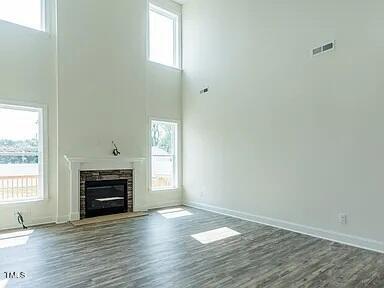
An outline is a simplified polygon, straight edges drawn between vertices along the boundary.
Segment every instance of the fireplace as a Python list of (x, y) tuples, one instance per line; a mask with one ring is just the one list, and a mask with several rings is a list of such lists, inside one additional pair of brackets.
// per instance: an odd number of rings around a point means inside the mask
[(128, 211), (127, 190), (127, 180), (103, 180), (99, 181), (85, 181), (85, 218), (118, 213), (123, 213)]
[(111, 214), (129, 212), (133, 212), (133, 169), (125, 169), (123, 170), (102, 170), (80, 171), (80, 219)]
[(64, 157), (68, 166), (69, 178), (68, 188), (69, 196), (69, 216), (58, 217), (57, 222), (76, 221), (85, 218), (85, 181), (114, 180), (127, 180), (127, 192), (128, 212), (146, 210), (147, 205), (146, 200), (146, 171), (145, 158), (135, 157), (137, 158), (108, 156), (96, 157), (86, 157), (66, 155)]

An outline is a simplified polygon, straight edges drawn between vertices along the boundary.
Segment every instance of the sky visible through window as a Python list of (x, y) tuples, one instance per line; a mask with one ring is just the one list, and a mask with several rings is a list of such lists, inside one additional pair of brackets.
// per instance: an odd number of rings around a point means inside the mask
[(0, 139), (18, 141), (23, 140), (36, 139), (38, 134), (38, 120), (39, 116), (38, 112), (19, 110), (0, 108)]
[[(39, 112), (35, 111), (29, 111), (16, 109), (0, 108), (0, 164), (34, 164), (38, 163), (39, 139)], [(0, 176), (5, 174), (4, 169), (0, 169)], [(10, 171), (9, 166), (6, 171)]]
[(175, 41), (174, 28), (174, 19), (164, 16), (157, 12), (150, 10), (149, 14), (150, 36), (150, 60), (159, 63), (170, 66), (175, 66), (174, 59), (174, 45)]
[(13, 23), (28, 27), (39, 30), (42, 30), (42, 0), (0, 0), (0, 19)]

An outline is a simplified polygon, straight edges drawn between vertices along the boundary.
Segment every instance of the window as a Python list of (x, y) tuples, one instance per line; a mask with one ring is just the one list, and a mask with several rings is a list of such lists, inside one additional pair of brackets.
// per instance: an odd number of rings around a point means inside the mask
[(0, 0), (0, 19), (34, 29), (44, 31), (45, 27), (45, 22), (44, 18), (45, 14), (45, 0)]
[(159, 190), (176, 189), (178, 185), (177, 180), (177, 132), (178, 126), (176, 122), (151, 121), (151, 186), (152, 190)]
[(180, 16), (152, 4), (149, 4), (149, 60), (154, 62), (173, 67), (180, 68), (180, 24)]
[(42, 199), (44, 194), (43, 167), (43, 112), (41, 108), (7, 105), (0, 105), (0, 202), (12, 202)]

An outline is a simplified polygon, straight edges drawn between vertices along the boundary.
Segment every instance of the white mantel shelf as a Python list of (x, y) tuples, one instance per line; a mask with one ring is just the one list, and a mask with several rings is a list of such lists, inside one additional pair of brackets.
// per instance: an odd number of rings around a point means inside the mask
[(83, 163), (102, 162), (111, 162), (109, 161), (117, 162), (115, 161), (122, 162), (128, 162), (132, 163), (141, 162), (145, 161), (146, 158), (139, 158), (119, 157), (114, 156), (94, 157), (74, 157), (65, 155), (64, 157), (67, 162), (70, 163)]
[(133, 170), (133, 179), (134, 183), (133, 192), (133, 209), (135, 212), (145, 210), (145, 193), (146, 177), (145, 162), (146, 158), (134, 157), (105, 156), (101, 157), (77, 157), (65, 155), (64, 157), (67, 163), (70, 174), (70, 211), (69, 220), (74, 221), (79, 220), (80, 216), (80, 171), (98, 170), (131, 169)]

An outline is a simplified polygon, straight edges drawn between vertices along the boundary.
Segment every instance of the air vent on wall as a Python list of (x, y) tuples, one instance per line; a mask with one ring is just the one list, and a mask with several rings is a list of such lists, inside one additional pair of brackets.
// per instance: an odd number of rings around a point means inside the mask
[(209, 92), (209, 88), (207, 87), (203, 89), (200, 91), (200, 94), (208, 93)]
[(319, 55), (326, 52), (329, 52), (335, 49), (335, 41), (328, 43), (324, 45), (313, 49), (312, 51), (312, 55), (315, 56)]

